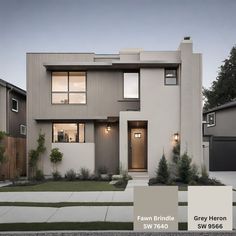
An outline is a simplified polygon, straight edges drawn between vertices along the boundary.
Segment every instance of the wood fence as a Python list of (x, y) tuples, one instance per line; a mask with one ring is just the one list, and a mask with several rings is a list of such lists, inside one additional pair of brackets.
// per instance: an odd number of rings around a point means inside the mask
[(3, 141), (5, 148), (6, 161), (2, 164), (0, 164), (0, 180), (11, 179), (12, 179), (18, 176), (26, 176), (26, 140), (25, 138), (5, 137)]

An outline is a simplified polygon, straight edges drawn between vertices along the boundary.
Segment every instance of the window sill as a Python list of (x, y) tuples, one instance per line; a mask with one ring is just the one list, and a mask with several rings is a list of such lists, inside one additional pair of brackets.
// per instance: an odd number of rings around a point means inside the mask
[(138, 97), (137, 99), (135, 98), (131, 99), (133, 98), (128, 98), (126, 99), (121, 99), (117, 101), (120, 102), (139, 102), (140, 100)]

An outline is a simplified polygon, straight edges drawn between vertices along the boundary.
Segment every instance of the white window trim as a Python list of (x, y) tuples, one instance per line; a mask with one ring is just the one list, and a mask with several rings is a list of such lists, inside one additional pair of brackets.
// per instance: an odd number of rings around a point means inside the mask
[[(26, 135), (27, 131), (26, 129), (26, 125), (22, 125), (21, 123), (20, 128), (20, 134), (22, 135)], [(25, 130), (25, 132), (22, 131)]]
[[(215, 112), (210, 112), (212, 113), (208, 113), (207, 116), (207, 127), (212, 127), (216, 125), (216, 116)], [(214, 115), (214, 124), (209, 124), (209, 117), (210, 115)]]
[[(18, 104), (18, 100), (14, 98), (12, 98), (12, 101), (16, 101), (17, 105), (17, 109), (15, 109), (11, 108), (12, 111), (17, 112), (18, 112), (18, 108), (19, 108)], [(11, 105), (12, 107), (12, 104)]]

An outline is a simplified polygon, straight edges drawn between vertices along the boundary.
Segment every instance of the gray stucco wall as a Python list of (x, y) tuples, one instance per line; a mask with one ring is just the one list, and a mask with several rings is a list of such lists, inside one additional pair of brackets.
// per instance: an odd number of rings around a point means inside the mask
[[(9, 124), (9, 134), (15, 137), (26, 137), (25, 135), (21, 135), (20, 132), (20, 125), (26, 125), (26, 97), (14, 91), (11, 91), (9, 95), (8, 103), (9, 105), (9, 112), (7, 116), (7, 117)], [(18, 112), (15, 112), (11, 110), (12, 97), (18, 101)]]
[(215, 112), (215, 121), (216, 125), (211, 127), (207, 127), (207, 125), (204, 125), (204, 135), (223, 136), (236, 136), (236, 107), (232, 107), (234, 108), (223, 109), (225, 110), (220, 110)]
[(97, 170), (101, 167), (105, 166), (108, 170), (108, 171), (112, 173), (116, 173), (118, 171), (119, 167), (119, 130), (118, 123), (110, 123), (111, 129), (110, 131), (106, 133), (105, 130), (107, 126), (107, 123), (98, 123), (98, 121), (95, 125), (95, 169)]

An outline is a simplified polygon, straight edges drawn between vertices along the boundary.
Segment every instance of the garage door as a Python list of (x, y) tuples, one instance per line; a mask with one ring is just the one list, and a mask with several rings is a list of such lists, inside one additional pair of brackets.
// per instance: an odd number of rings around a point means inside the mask
[(236, 171), (236, 137), (216, 137), (212, 136), (210, 142), (210, 164), (210, 171)]

